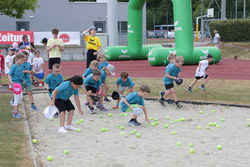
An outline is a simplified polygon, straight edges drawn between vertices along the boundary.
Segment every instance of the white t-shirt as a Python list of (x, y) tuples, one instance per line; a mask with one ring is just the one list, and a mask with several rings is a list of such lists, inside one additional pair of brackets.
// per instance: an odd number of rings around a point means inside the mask
[(218, 44), (220, 43), (220, 39), (219, 42), (219, 43), (218, 42), (218, 38), (220, 38), (220, 36), (217, 32), (214, 37), (213, 43), (216, 44)]
[[(7, 55), (5, 59), (5, 74), (8, 74), (10, 70), (9, 66), (10, 67), (11, 67), (13, 63), (13, 61), (15, 57), (15, 55), (11, 56)], [(8, 63), (9, 67), (7, 65)]]
[[(43, 68), (41, 68), (39, 67), (42, 67), (40, 66), (44, 64), (44, 61), (42, 57), (38, 57), (38, 59), (36, 56), (33, 60), (33, 64), (32, 62), (33, 67), (33, 71), (37, 73), (42, 73), (43, 72)], [(40, 68), (41, 69), (39, 71), (35, 71), (35, 69), (39, 69), (37, 68)]]
[(208, 67), (209, 63), (208, 60), (203, 60), (198, 63), (202, 65), (200, 67), (200, 71), (198, 71), (199, 67), (200, 66), (197, 67), (195, 76), (204, 77), (202, 76), (206, 75), (206, 71)]
[(30, 51), (29, 55), (27, 63), (28, 61), (31, 65), (32, 63), (34, 58), (34, 54), (31, 52)]

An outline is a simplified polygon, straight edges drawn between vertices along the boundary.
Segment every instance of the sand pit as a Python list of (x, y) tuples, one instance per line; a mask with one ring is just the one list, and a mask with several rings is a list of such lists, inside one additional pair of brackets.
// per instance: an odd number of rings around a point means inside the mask
[[(103, 118), (99, 118), (100, 111), (92, 115), (89, 113), (84, 105), (86, 99), (85, 95), (81, 95), (80, 97), (84, 115), (82, 116), (76, 111), (73, 120), (73, 125), (81, 130), (81, 132), (70, 132), (66, 134), (58, 134), (57, 131), (59, 127), (57, 118), (52, 121), (45, 118), (43, 114), (44, 108), (50, 104), (50, 99), (47, 94), (34, 94), (35, 101), (39, 110), (38, 112), (29, 111), (28, 96), (25, 97), (25, 104), (32, 136), (38, 140), (38, 144), (34, 144), (36, 154), (41, 166), (56, 167), (156, 167), (174, 166), (178, 167), (245, 167), (250, 165), (250, 128), (246, 125), (250, 118), (250, 110), (246, 108), (226, 107), (211, 105), (199, 105), (183, 104), (183, 109), (177, 109), (175, 105), (167, 105), (163, 107), (156, 101), (145, 101), (149, 117), (158, 119), (159, 125), (153, 126), (150, 124), (154, 122), (152, 119), (149, 125), (145, 125), (144, 120), (144, 115), (141, 115), (138, 120), (144, 126), (136, 127), (129, 127), (127, 123), (133, 113), (129, 112), (127, 117), (121, 116), (120, 110), (113, 110), (103, 113)], [(136, 138), (136, 134), (131, 135), (128, 133), (134, 129), (141, 134), (141, 138)], [(211, 122), (216, 122), (220, 127), (211, 126), (209, 130), (205, 128)], [(113, 101), (109, 103), (105, 103), (105, 106), (110, 109), (116, 103)], [(80, 125), (76, 125), (76, 120), (85, 119)], [(53, 161), (46, 161), (49, 155), (53, 156)], [(108, 132), (100, 132), (101, 128), (108, 128)], [(125, 130), (120, 130), (117, 124), (124, 126)], [(186, 118), (183, 122), (175, 122), (181, 118)], [(217, 150), (217, 145), (222, 145), (222, 150)], [(69, 154), (65, 155), (63, 151), (69, 149)], [(192, 148), (187, 145), (190, 143), (194, 143)], [(181, 147), (176, 145), (177, 141), (181, 143)], [(193, 149), (195, 153), (191, 154), (189, 149)], [(108, 113), (112, 113), (112, 117), (108, 117)], [(169, 116), (169, 121), (164, 117)], [(225, 122), (220, 122), (223, 117)], [(168, 128), (163, 127), (168, 123)], [(171, 134), (176, 130), (176, 135)], [(199, 125), (202, 129), (196, 129)], [(119, 135), (123, 131), (125, 135)], [(216, 109), (216, 113), (211, 111)], [(203, 110), (203, 114), (199, 113)], [(170, 121), (174, 122), (170, 125)]]

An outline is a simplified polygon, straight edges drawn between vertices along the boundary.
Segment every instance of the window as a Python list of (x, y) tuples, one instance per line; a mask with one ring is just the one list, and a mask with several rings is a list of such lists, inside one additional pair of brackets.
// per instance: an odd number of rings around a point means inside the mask
[(127, 21), (119, 21), (118, 24), (118, 34), (127, 34), (127, 29), (128, 31), (127, 26)]
[(94, 25), (97, 29), (97, 31), (95, 32), (100, 33), (106, 33), (107, 32), (106, 27), (106, 21), (94, 21)]
[(28, 21), (17, 21), (16, 24), (16, 31), (29, 31), (30, 30), (29, 23)]

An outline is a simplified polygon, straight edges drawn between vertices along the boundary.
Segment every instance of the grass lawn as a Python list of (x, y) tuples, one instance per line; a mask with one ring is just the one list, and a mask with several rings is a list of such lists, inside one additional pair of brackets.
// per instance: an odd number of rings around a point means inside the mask
[(28, 139), (25, 133), (24, 129), (26, 129), (24, 122), (21, 120), (13, 119), (12, 117), (12, 113), (13, 107), (11, 107), (9, 102), (13, 95), (1, 94), (0, 95), (0, 107), (1, 105), (0, 114), (0, 129), (1, 127), (0, 134), (0, 167), (18, 167), (16, 166), (22, 167), (26, 167), (31, 166), (32, 162), (29, 154), (30, 151), (28, 145)]

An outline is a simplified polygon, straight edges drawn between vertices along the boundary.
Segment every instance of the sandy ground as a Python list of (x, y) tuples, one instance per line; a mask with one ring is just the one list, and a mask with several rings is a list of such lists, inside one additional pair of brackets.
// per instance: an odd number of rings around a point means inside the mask
[[(84, 94), (80, 96), (84, 114), (82, 117), (76, 109), (73, 120), (73, 125), (83, 131), (79, 132), (70, 132), (66, 134), (58, 134), (57, 131), (59, 127), (57, 118), (52, 121), (45, 118), (43, 112), (44, 108), (49, 105), (50, 99), (47, 94), (35, 94), (34, 96), (39, 112), (30, 111), (26, 96), (25, 101), (28, 117), (28, 121), (31, 129), (32, 137), (37, 139), (38, 143), (34, 145), (37, 156), (40, 162), (41, 166), (56, 167), (156, 167), (164, 167), (168, 166), (181, 167), (245, 167), (250, 165), (250, 128), (246, 125), (250, 118), (250, 110), (246, 108), (226, 107), (210, 105), (199, 105), (183, 104), (183, 109), (177, 109), (175, 105), (170, 105), (162, 106), (156, 101), (145, 101), (149, 117), (158, 119), (159, 125), (153, 126), (150, 124), (154, 122), (152, 119), (149, 125), (145, 125), (143, 114), (137, 120), (144, 124), (139, 127), (129, 127), (127, 123), (133, 113), (129, 112), (127, 117), (121, 116), (120, 110), (113, 110), (111, 109), (115, 102), (104, 103), (110, 111), (103, 113), (103, 118), (99, 118), (100, 111), (92, 115), (89, 113), (84, 105), (86, 98)], [(220, 127), (210, 127), (210, 130), (204, 129), (210, 122), (216, 122)], [(135, 134), (131, 135), (128, 133), (134, 129), (142, 135), (137, 139)], [(185, 122), (175, 122), (178, 118), (185, 118)], [(46, 161), (49, 155), (53, 156), (53, 161)], [(101, 128), (108, 128), (108, 132), (100, 132)], [(84, 122), (77, 125), (75, 123), (84, 118)], [(124, 126), (125, 130), (120, 130), (117, 124)], [(217, 150), (217, 145), (222, 145), (222, 150)], [(69, 155), (64, 154), (65, 149), (69, 149)], [(194, 149), (195, 153), (191, 154), (189, 149)], [(194, 143), (192, 148), (187, 145), (190, 143)], [(108, 117), (108, 113), (112, 113), (112, 117)], [(176, 145), (177, 142), (181, 142), (181, 146)], [(164, 117), (169, 116), (169, 121)], [(226, 122), (221, 122), (222, 117)], [(168, 123), (168, 128), (163, 127)], [(176, 135), (171, 134), (176, 130)], [(125, 135), (119, 135), (123, 131)], [(216, 113), (211, 111), (216, 109)], [(197, 129), (198, 125), (202, 129)], [(203, 114), (199, 113), (203, 110)], [(174, 122), (170, 125), (170, 121)]]

